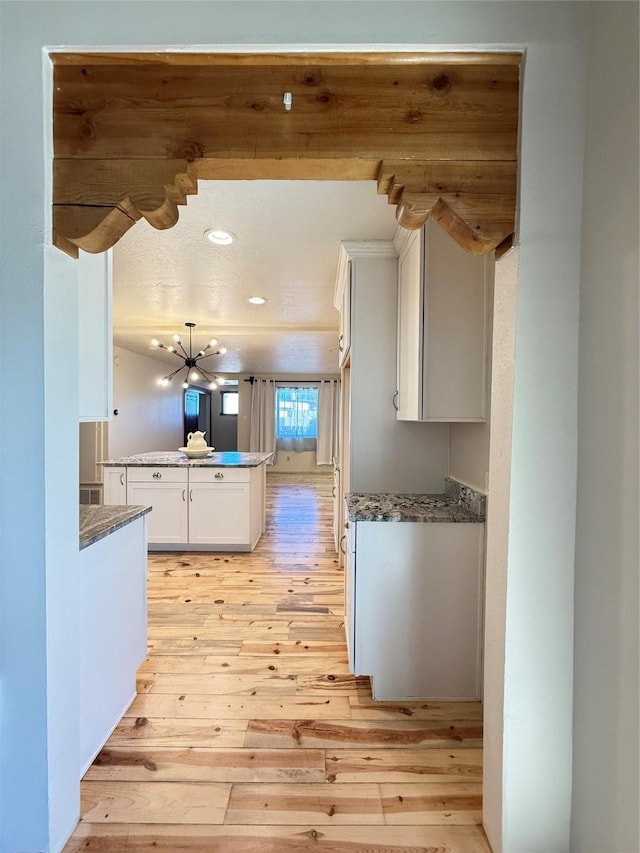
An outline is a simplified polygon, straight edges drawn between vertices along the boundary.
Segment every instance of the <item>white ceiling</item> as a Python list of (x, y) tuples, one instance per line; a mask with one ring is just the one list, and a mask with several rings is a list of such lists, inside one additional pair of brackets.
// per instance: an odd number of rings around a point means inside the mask
[[(244, 373), (281, 373), (304, 374), (338, 372), (338, 313), (332, 305), (340, 241), (392, 239), (396, 230), (395, 209), (371, 182), (273, 181), (200, 181), (198, 192), (180, 211), (180, 221), (170, 230), (158, 231), (141, 220), (114, 247), (114, 345), (177, 363), (175, 358), (150, 346), (152, 336), (169, 343), (174, 332), (188, 338), (184, 322), (195, 322), (194, 353), (214, 335), (228, 353), (208, 359), (209, 369), (223, 374)], [(203, 238), (205, 230), (219, 226), (236, 234), (236, 241), (229, 247), (215, 246)], [(249, 305), (245, 298), (259, 294), (268, 300), (264, 306)]]

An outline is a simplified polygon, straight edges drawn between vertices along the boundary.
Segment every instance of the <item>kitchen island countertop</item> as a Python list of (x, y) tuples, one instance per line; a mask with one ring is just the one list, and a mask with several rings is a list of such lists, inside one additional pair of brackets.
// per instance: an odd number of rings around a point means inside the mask
[(184, 454), (178, 451), (160, 451), (137, 454), (103, 461), (98, 463), (105, 466), (132, 467), (210, 467), (228, 467), (245, 468), (256, 467), (268, 461), (273, 454), (269, 453), (229, 451), (213, 452), (201, 459), (190, 459)]

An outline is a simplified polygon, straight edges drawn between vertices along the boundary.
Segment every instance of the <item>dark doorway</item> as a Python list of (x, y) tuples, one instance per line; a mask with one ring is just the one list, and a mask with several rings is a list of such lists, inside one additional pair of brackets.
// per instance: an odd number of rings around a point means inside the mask
[(211, 444), (211, 396), (209, 392), (201, 389), (193, 388), (187, 388), (184, 393), (184, 444), (186, 447), (188, 439), (187, 437), (189, 433), (199, 430), (204, 432), (207, 444)]

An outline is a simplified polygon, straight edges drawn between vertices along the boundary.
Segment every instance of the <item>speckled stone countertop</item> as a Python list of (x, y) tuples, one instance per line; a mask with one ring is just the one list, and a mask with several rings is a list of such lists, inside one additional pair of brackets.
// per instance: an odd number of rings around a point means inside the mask
[(79, 546), (80, 551), (93, 544), (118, 529), (140, 518), (151, 511), (151, 507), (138, 505), (126, 506), (117, 506), (80, 505)]
[(165, 452), (151, 452), (107, 460), (99, 463), (105, 466), (148, 467), (238, 467), (242, 468), (251, 467), (256, 467), (266, 462), (273, 455), (269, 453), (231, 452), (212, 452), (207, 456), (201, 459), (190, 459), (180, 451), (167, 451)]
[(449, 522), (458, 523), (481, 523), (485, 521), (484, 515), (473, 512), (445, 494), (420, 495), (410, 494), (353, 493), (346, 496), (348, 518), (352, 521), (420, 522), (435, 523)]

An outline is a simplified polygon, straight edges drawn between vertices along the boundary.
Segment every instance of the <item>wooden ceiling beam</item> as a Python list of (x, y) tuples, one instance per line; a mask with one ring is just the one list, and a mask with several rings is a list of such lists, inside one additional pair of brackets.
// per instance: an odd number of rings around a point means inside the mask
[[(170, 54), (74, 54), (54, 53), (54, 240), (66, 252), (75, 247), (97, 252), (108, 248), (143, 216), (156, 228), (170, 228), (178, 219), (178, 207), (197, 191), (198, 179), (280, 179), (373, 180), (398, 208), (399, 223), (413, 228), (433, 214), (468, 251), (489, 251), (514, 231), (520, 54), (485, 53), (425, 54), (234, 55)], [(292, 92), (292, 110), (284, 109), (283, 92)]]

